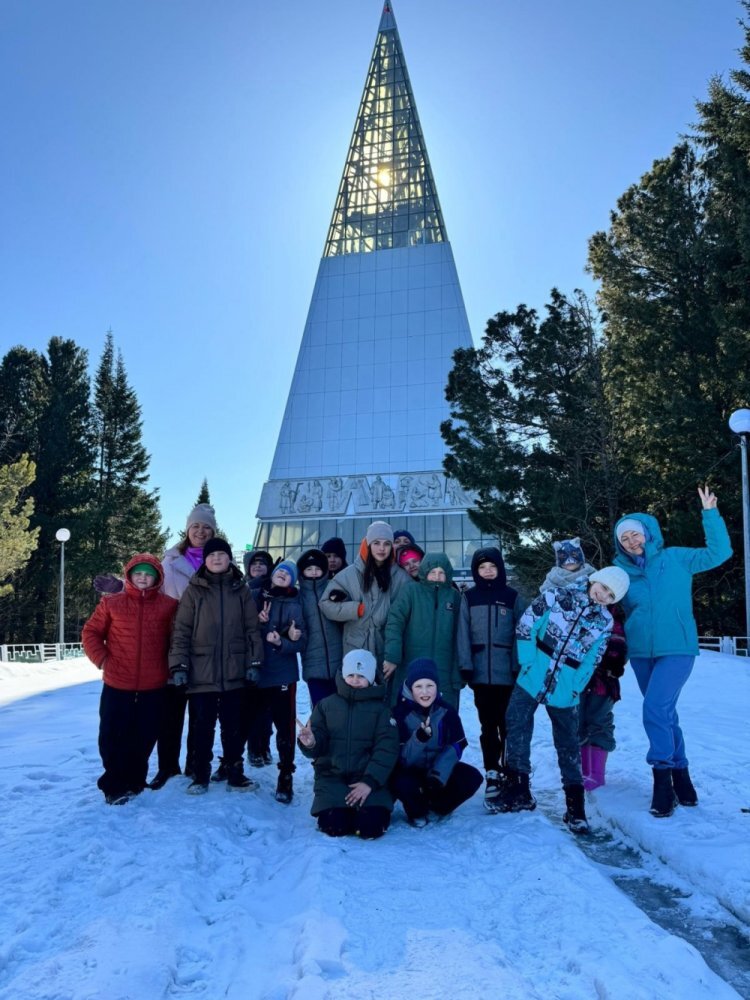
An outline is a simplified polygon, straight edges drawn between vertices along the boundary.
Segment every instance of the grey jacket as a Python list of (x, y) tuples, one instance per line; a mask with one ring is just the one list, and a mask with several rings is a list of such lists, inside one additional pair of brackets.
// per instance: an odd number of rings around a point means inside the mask
[[(340, 571), (328, 584), (320, 604), (321, 611), (328, 619), (343, 624), (343, 654), (355, 649), (367, 649), (375, 656), (379, 669), (383, 667), (384, 633), (390, 607), (404, 588), (413, 585), (411, 578), (399, 567), (392, 565), (391, 570), (391, 583), (388, 591), (382, 592), (374, 580), (368, 592), (364, 588), (364, 577), (365, 563), (359, 554), (354, 563)], [(347, 599), (337, 602), (330, 600), (330, 593), (335, 590), (344, 592)], [(364, 604), (364, 613), (360, 617), (358, 612), (360, 604)]]
[(461, 602), (457, 637), (458, 659), (461, 675), (473, 684), (490, 685), (513, 685), (518, 669), (514, 645), (516, 625), (526, 608), (526, 601), (518, 595), (512, 608), (500, 602), (470, 605), (465, 593)]
[(309, 579), (302, 577), (298, 582), (307, 636), (307, 646), (302, 658), (304, 680), (333, 680), (341, 668), (343, 656), (343, 647), (342, 626), (324, 615), (319, 605), (329, 582), (327, 578)]

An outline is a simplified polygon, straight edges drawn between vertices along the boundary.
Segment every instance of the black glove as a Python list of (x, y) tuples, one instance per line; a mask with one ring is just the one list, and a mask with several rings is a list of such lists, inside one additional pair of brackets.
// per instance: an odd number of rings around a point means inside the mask
[(433, 791), (437, 791), (443, 789), (443, 783), (440, 776), (437, 772), (433, 771), (428, 774), (427, 783), (428, 790)]
[(460, 675), (462, 682), (466, 684), (470, 684), (473, 679), (473, 670), (461, 670)]
[(188, 683), (188, 669), (186, 665), (181, 665), (172, 671), (170, 682), (176, 687), (186, 686)]
[(347, 601), (351, 598), (342, 590), (334, 589), (328, 595), (327, 599), (334, 603), (339, 603)]
[(428, 733), (424, 727), (420, 725), (415, 732), (416, 737), (420, 742), (425, 743), (429, 741), (431, 737), (431, 732)]
[(260, 668), (256, 665), (250, 665), (245, 672), (245, 682), (247, 687), (256, 687), (259, 685), (260, 677)]

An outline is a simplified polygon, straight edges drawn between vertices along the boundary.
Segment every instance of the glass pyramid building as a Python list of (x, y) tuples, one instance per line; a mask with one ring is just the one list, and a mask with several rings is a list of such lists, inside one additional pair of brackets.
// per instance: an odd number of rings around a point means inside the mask
[(391, 4), (386, 1), (315, 285), (269, 479), (261, 493), (255, 547), (291, 556), (336, 534), (344, 539), (352, 557), (372, 519), (385, 519), (396, 528), (407, 528), (425, 551), (446, 551), (457, 569), (467, 564), (482, 538), (465, 513), (469, 498), (441, 470), (445, 448), (438, 428), (450, 414), (443, 394), (455, 349), (472, 343), (460, 287)]

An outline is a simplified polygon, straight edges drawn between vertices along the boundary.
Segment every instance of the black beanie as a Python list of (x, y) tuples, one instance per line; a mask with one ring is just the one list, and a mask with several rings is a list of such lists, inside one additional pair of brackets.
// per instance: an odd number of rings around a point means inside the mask
[(437, 666), (434, 660), (427, 658), (417, 658), (410, 663), (408, 667), (406, 681), (406, 685), (409, 691), (418, 680), (431, 680), (439, 687), (439, 680)]
[(346, 563), (347, 559), (347, 555), (345, 543), (343, 541), (340, 537), (332, 537), (323, 543), (320, 550), (325, 554), (333, 554), (339, 557)]
[(328, 562), (325, 553), (321, 550), (313, 548), (303, 553), (297, 561), (297, 565), (300, 576), (303, 576), (305, 569), (311, 566), (316, 566), (322, 571), (323, 575), (328, 575)]
[(206, 559), (211, 553), (219, 551), (227, 554), (232, 562), (232, 552), (228, 543), (223, 539), (215, 537), (207, 541), (203, 549), (203, 560), (205, 564)]

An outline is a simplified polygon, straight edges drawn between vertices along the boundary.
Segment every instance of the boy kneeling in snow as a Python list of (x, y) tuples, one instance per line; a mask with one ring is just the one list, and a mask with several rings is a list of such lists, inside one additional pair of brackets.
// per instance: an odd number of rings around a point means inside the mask
[(501, 811), (533, 810), (536, 804), (529, 787), (530, 753), (534, 714), (539, 704), (544, 704), (550, 717), (566, 801), (564, 820), (573, 832), (584, 833), (589, 829), (585, 814), (578, 730), (578, 706), (580, 697), (602, 656), (612, 631), (613, 619), (606, 606), (622, 599), (629, 587), (629, 575), (617, 567), (611, 566), (594, 573), (577, 588), (554, 589), (543, 592), (522, 615), (516, 630), (520, 671), (507, 709), (507, 782), (501, 797)]
[(389, 709), (383, 702), (384, 688), (373, 685), (376, 668), (375, 658), (368, 650), (356, 649), (347, 653), (336, 679), (337, 692), (323, 699), (314, 708), (310, 722), (299, 730), (298, 743), (303, 754), (313, 760), (315, 769), (314, 796), (311, 814), (318, 818), (318, 829), (330, 836), (358, 835), (364, 839), (375, 839), (383, 835), (389, 825), (393, 803), (387, 782), (399, 755), (398, 731)]

